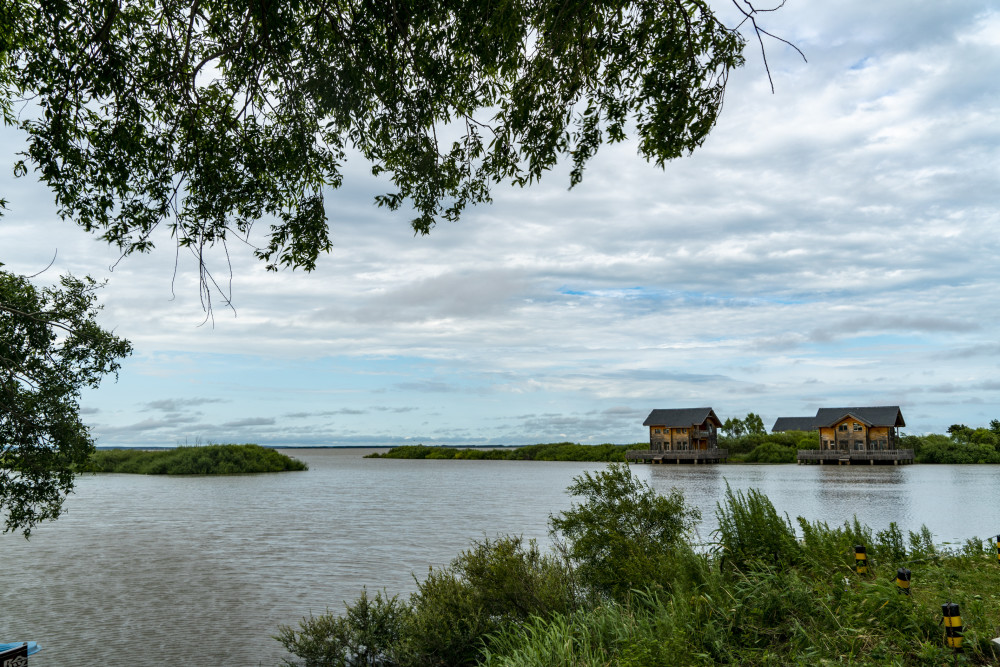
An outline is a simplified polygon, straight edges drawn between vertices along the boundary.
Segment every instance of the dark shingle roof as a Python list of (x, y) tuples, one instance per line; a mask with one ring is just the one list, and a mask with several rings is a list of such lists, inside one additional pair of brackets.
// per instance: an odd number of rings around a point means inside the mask
[(905, 424), (899, 406), (881, 406), (877, 407), (855, 407), (833, 408), (820, 408), (815, 418), (815, 426), (830, 427), (849, 415), (870, 426), (892, 426), (903, 427)]
[(710, 406), (700, 408), (670, 409), (654, 409), (643, 423), (644, 426), (661, 426), (673, 428), (682, 427), (688, 427), (702, 424), (709, 418), (713, 419), (717, 426), (721, 426), (721, 422)]
[(774, 432), (801, 431), (809, 431), (816, 430), (815, 417), (779, 417), (770, 431)]

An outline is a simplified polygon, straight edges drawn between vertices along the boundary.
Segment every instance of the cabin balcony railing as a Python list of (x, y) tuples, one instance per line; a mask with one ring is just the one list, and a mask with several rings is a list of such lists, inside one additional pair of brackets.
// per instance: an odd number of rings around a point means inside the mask
[(857, 450), (851, 449), (837, 449), (835, 450), (798, 450), (797, 457), (799, 461), (836, 461), (845, 459), (870, 461), (875, 460), (888, 460), (893, 461), (914, 459), (914, 450), (910, 449)]
[(728, 458), (728, 449), (710, 448), (712, 449), (678, 450), (626, 450), (626, 460), (652, 461), (661, 460), (680, 460), (684, 461), (701, 460), (718, 460)]

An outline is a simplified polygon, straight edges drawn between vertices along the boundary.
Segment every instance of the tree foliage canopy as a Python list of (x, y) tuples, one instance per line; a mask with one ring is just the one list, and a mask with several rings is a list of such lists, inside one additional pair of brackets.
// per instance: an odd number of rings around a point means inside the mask
[(99, 307), (95, 304), (97, 284), (92, 280), (63, 277), (59, 287), (36, 288), (28, 279), (0, 270), (0, 515), (4, 522), (4, 532), (21, 530), (27, 538), (36, 523), (57, 517), (66, 494), (72, 489), (75, 466), (85, 463), (94, 448), (88, 429), (80, 420), (78, 401), (82, 387), (96, 386), (102, 377), (119, 369), (119, 359), (131, 353), (130, 343), (100, 328), (95, 320)]
[[(26, 131), (30, 143), (18, 172), (33, 167), (55, 194), (61, 213), (129, 253), (151, 249), (153, 229), (165, 222), (180, 244), (196, 252), (232, 237), (250, 240), (251, 227), (261, 218), (273, 221), (256, 253), (269, 267), (314, 268), (318, 254), (331, 249), (323, 189), (341, 185), (346, 157), (357, 153), (392, 180), (392, 190), (375, 198), (381, 207), (414, 207), (413, 230), (425, 235), (439, 219), (455, 220), (467, 205), (490, 200), (491, 187), (502, 182), (529, 184), (562, 159), (572, 164), (570, 183), (575, 185), (602, 143), (622, 141), (634, 131), (640, 155), (660, 166), (702, 144), (718, 118), (729, 71), (743, 64), (744, 37), (718, 20), (705, 0), (478, 1), (338, 0), (233, 3), (220, 0), (0, 0), (2, 87), (7, 119)], [(757, 10), (738, 3), (750, 21)]]

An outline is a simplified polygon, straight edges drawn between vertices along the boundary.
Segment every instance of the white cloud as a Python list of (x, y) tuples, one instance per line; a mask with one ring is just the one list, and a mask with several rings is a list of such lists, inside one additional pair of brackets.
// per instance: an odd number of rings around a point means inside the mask
[[(530, 189), (497, 187), (494, 204), (469, 211), (461, 222), (440, 224), (429, 237), (413, 237), (405, 215), (372, 208), (370, 196), (384, 188), (353, 160), (343, 190), (330, 194), (328, 206), (335, 248), (315, 273), (266, 273), (238, 248), (233, 254), (235, 315), (218, 306), (214, 325), (201, 326), (195, 273), (183, 256), (175, 279), (170, 239), (163, 237), (156, 253), (119, 262), (116, 252), (55, 217), (49, 193), (26, 178), (1, 183), (12, 210), (0, 222), (0, 259), (16, 270), (34, 273), (60, 251), (54, 269), (110, 278), (103, 321), (135, 342), (139, 354), (124, 367), (121, 382), (86, 395), (85, 407), (102, 418), (94, 430), (103, 440), (213, 438), (222, 430), (268, 442), (386, 444), (412, 438), (443, 441), (530, 441), (558, 436), (587, 442), (640, 440), (642, 417), (654, 407), (713, 405), (720, 416), (758, 412), (768, 421), (831, 404), (900, 403), (912, 430), (939, 430), (954, 422), (988, 423), (990, 406), (975, 403), (997, 375), (996, 312), (1000, 215), (995, 193), (1000, 166), (998, 14), (985, 2), (816, 4), (796, 0), (768, 18), (768, 28), (803, 48), (809, 64), (778, 42), (766, 43), (776, 91), (772, 96), (755, 44), (750, 43), (747, 68), (733, 74), (721, 122), (701, 150), (660, 170), (636, 158), (634, 144), (604, 147), (578, 187), (567, 193), (567, 171), (561, 168)], [(143, 420), (137, 414), (152, 407), (168, 413), (197, 409), (199, 421)]]

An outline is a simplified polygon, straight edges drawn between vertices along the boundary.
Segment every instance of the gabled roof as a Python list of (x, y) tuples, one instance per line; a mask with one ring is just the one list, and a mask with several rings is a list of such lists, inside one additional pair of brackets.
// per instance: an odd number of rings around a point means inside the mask
[(849, 416), (854, 418), (868, 426), (887, 427), (901, 427), (905, 425), (899, 406), (881, 406), (873, 407), (819, 408), (815, 420), (815, 427), (830, 427)]
[(713, 420), (716, 426), (722, 426), (721, 422), (710, 406), (700, 408), (670, 409), (654, 409), (643, 423), (644, 426), (661, 426), (670, 428), (689, 427), (702, 424), (709, 419)]
[(809, 431), (816, 430), (816, 417), (779, 417), (770, 431), (774, 432), (801, 431)]

